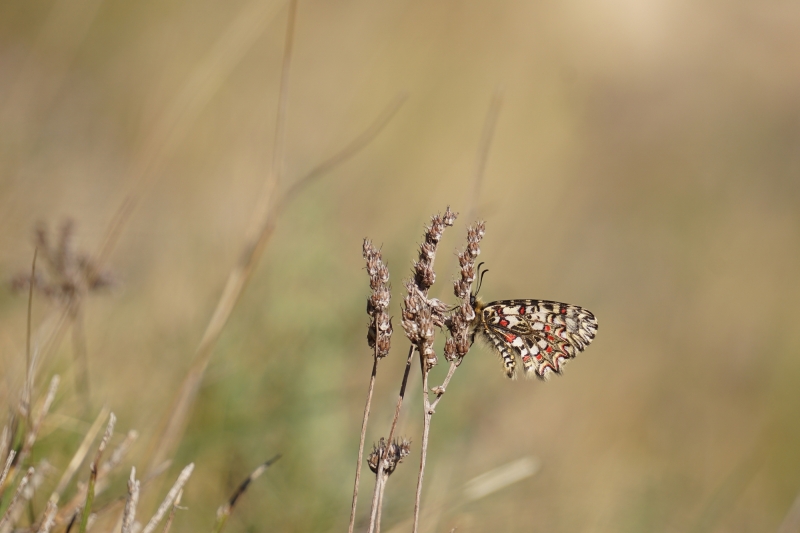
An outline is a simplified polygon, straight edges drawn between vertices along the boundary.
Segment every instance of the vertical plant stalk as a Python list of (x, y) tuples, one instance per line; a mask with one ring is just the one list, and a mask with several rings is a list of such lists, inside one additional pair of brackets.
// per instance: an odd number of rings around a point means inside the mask
[(381, 251), (375, 248), (369, 239), (364, 239), (362, 254), (366, 262), (366, 268), (370, 281), (371, 294), (367, 302), (367, 313), (370, 318), (367, 337), (368, 344), (373, 350), (373, 366), (370, 378), (360, 437), (348, 533), (352, 533), (354, 526), (366, 434), (378, 365), (378, 362), (389, 354), (391, 346), (391, 336), (393, 332), (390, 318), (387, 313), (391, 298), (391, 292), (389, 284), (390, 274), (388, 268), (383, 261)]
[(433, 266), (439, 242), (445, 229), (453, 225), (457, 216), (448, 207), (443, 215), (437, 214), (431, 217), (431, 223), (426, 229), (423, 242), (420, 246), (418, 259), (414, 265), (414, 279), (406, 282), (407, 294), (403, 303), (403, 328), (411, 343), (406, 367), (389, 437), (389, 442), (376, 466), (376, 482), (373, 496), (369, 532), (373, 533), (380, 530), (379, 516), (385, 485), (384, 471), (390, 454), (392, 439), (404, 398), (414, 348), (419, 352), (422, 366), (435, 364), (435, 354), (433, 350), (434, 326), (443, 324), (446, 306), (438, 300), (429, 300), (427, 296), (429, 290), (436, 280)]
[(374, 356), (372, 370), (369, 382), (367, 398), (364, 411), (357, 460), (350, 519), (348, 533), (353, 533), (360, 481), (360, 476), (362, 465), (367, 426), (369, 417), (377, 370), (378, 362), (377, 356)]
[(471, 323), (476, 318), (472, 304), (472, 285), (475, 279), (474, 263), (480, 252), (479, 245), (485, 231), (483, 222), (479, 222), (467, 230), (467, 246), (458, 256), (461, 269), (461, 279), (454, 281), (454, 294), (461, 300), (461, 304), (443, 322), (451, 335), (445, 343), (444, 356), (451, 363), (448, 373), (442, 385), (431, 389), (437, 397), (433, 403), (430, 402), (430, 392), (428, 384), (429, 373), (435, 360), (421, 358), (421, 366), (423, 386), (423, 407), (424, 411), (422, 444), (419, 473), (416, 490), (412, 533), (417, 533), (419, 526), (419, 519), (422, 489), (432, 417), (438, 404), (445, 392), (454, 373), (471, 347), (471, 341), (469, 333)]
[(433, 412), (429, 401), (428, 380), (430, 370), (426, 368), (423, 361), (422, 376), (423, 402), (424, 413), (420, 465), (415, 496), (414, 515), (414, 519), (412, 531), (416, 533), (418, 529), (420, 505), (424, 472), (426, 464), (427, 450), (430, 429), (430, 425)]

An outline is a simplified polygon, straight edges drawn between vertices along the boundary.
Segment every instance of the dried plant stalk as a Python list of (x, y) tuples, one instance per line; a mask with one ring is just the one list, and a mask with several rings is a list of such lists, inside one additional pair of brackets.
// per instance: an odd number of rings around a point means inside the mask
[(16, 454), (15, 450), (10, 450), (4, 467), (2, 472), (0, 475), (0, 495), (2, 495), (5, 484), (7, 478)]
[(168, 533), (170, 529), (176, 513), (176, 511), (179, 507), (182, 498), (183, 492), (182, 488), (178, 493), (173, 504), (168, 518), (164, 528), (163, 533)]
[(56, 514), (58, 509), (56, 504), (49, 500), (46, 505), (45, 512), (43, 513), (43, 517), (39, 527), (36, 533), (49, 533), (49, 532), (55, 524), (55, 520)]
[(132, 467), (129, 481), (128, 482), (128, 494), (122, 518), (121, 533), (131, 533), (135, 518), (136, 512), (136, 508), (138, 503), (140, 487), (140, 482), (135, 479), (135, 467)]
[(369, 238), (363, 241), (363, 256), (367, 263), (366, 267), (369, 275), (372, 292), (367, 304), (367, 312), (370, 317), (370, 323), (368, 327), (368, 344), (373, 350), (373, 364), (369, 382), (367, 398), (362, 423), (356, 469), (348, 533), (352, 533), (354, 526), (366, 433), (379, 360), (387, 356), (390, 350), (392, 330), (391, 320), (387, 313), (391, 295), (389, 283), (389, 270), (383, 262), (380, 250), (376, 250)]
[[(50, 501), (57, 505), (61, 495), (66, 488), (75, 473), (86, 456), (92, 443), (102, 427), (102, 423), (109, 414), (108, 408), (104, 406), (96, 419), (90, 428), (63, 474), (56, 488), (50, 497)], [(60, 523), (64, 521), (65, 517), (64, 513), (59, 513), (57, 520)]]
[(6, 511), (0, 519), (0, 533), (7, 533), (14, 525), (12, 522), (12, 518), (22, 495), (35, 472), (34, 468), (30, 467), (25, 475), (21, 480), (10, 502)]
[(471, 302), (471, 290), (475, 277), (475, 261), (480, 253), (479, 245), (485, 231), (483, 222), (479, 222), (467, 230), (467, 245), (464, 251), (458, 254), (461, 271), (461, 279), (454, 282), (454, 293), (461, 301), (461, 305), (455, 309), (451, 315), (443, 320), (451, 335), (445, 343), (445, 358), (451, 363), (443, 385), (434, 387), (433, 391), (437, 398), (432, 405), (428, 385), (428, 376), (431, 366), (426, 359), (421, 358), (421, 366), (423, 386), (423, 403), (424, 411), (420, 466), (415, 497), (413, 533), (418, 532), (422, 489), (431, 421), (437, 404), (441, 399), (454, 373), (470, 348), (469, 329), (475, 315)]
[[(392, 424), (390, 429), (388, 442), (392, 442), (404, 397), (414, 349), (419, 352), (423, 366), (428, 367), (436, 363), (433, 349), (434, 327), (443, 325), (446, 306), (437, 299), (427, 299), (428, 291), (435, 281), (434, 263), (437, 249), (445, 229), (453, 225), (458, 215), (448, 207), (443, 215), (439, 214), (432, 216), (430, 225), (426, 229), (423, 242), (420, 246), (418, 259), (413, 268), (414, 278), (406, 283), (407, 293), (403, 303), (402, 326), (412, 345), (410, 349)], [(385, 465), (389, 459), (388, 455), (384, 455), (383, 459), (378, 461), (376, 472), (376, 482), (373, 494), (369, 529), (370, 533), (380, 529), (379, 517), (383, 493), (387, 479), (383, 477)], [(390, 445), (385, 449), (384, 454), (389, 454)]]
[(168, 493), (164, 500), (159, 507), (154, 515), (143, 529), (141, 533), (152, 533), (167, 511), (171, 506), (177, 496), (191, 475), (194, 468), (194, 463), (191, 463), (182, 470), (173, 486)]

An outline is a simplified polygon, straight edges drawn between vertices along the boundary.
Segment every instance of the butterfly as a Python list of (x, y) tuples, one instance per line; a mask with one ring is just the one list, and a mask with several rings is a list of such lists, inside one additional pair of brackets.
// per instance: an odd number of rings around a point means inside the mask
[(517, 365), (521, 364), (525, 376), (547, 379), (551, 373), (561, 374), (565, 363), (587, 347), (595, 337), (598, 327), (594, 314), (582, 307), (553, 301), (525, 299), (517, 300), (502, 300), (486, 303), (477, 297), (477, 292), (471, 296), (471, 304), (476, 315), (472, 325), (472, 336), (479, 335), (495, 348), (502, 360), (506, 375), (512, 379), (517, 377)]

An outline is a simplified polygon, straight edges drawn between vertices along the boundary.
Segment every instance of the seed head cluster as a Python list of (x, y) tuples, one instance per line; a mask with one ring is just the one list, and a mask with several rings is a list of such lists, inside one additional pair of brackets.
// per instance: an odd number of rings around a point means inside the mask
[(436, 250), (445, 228), (453, 225), (458, 214), (452, 212), (448, 206), (444, 215), (437, 214), (431, 217), (431, 225), (426, 229), (424, 242), (420, 245), (419, 259), (414, 266), (415, 282), (419, 289), (425, 292), (435, 283), (435, 274), (433, 266)]
[(466, 248), (458, 254), (461, 278), (454, 281), (454, 294), (462, 301), (446, 321), (446, 325), (451, 335), (445, 342), (444, 353), (446, 360), (459, 364), (471, 347), (470, 326), (476, 317), (471, 300), (472, 286), (475, 280), (475, 261), (480, 253), (480, 244), (485, 232), (485, 226), (484, 222), (478, 222), (472, 227), (468, 228)]
[(383, 262), (380, 250), (376, 249), (369, 239), (365, 239), (363, 245), (363, 256), (366, 261), (366, 267), (369, 277), (372, 291), (367, 303), (367, 312), (370, 317), (370, 323), (368, 329), (368, 344), (375, 351), (375, 355), (379, 358), (387, 356), (390, 350), (392, 330), (391, 319), (387, 313), (390, 302), (391, 295), (389, 283), (389, 270)]
[(437, 214), (432, 217), (430, 226), (426, 228), (423, 242), (420, 246), (419, 259), (414, 265), (414, 279), (406, 282), (407, 293), (403, 300), (402, 324), (407, 337), (416, 347), (426, 368), (431, 369), (437, 362), (436, 355), (433, 347), (436, 327), (441, 328), (444, 324), (447, 308), (445, 304), (437, 299), (429, 299), (427, 295), (428, 291), (435, 281), (435, 274), (433, 266), (437, 248), (445, 228), (453, 225), (457, 216), (448, 207), (443, 215)]
[(383, 473), (388, 476), (393, 473), (397, 466), (404, 458), (410, 454), (410, 441), (403, 439), (394, 439), (387, 449), (385, 440), (382, 436), (377, 447), (373, 445), (373, 449), (368, 458), (368, 465), (373, 473), (377, 473), (380, 459), (383, 456)]

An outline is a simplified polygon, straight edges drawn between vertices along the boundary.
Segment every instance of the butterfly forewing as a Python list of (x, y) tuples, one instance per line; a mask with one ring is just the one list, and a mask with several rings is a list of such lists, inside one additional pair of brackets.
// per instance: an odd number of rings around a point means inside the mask
[(578, 306), (546, 300), (504, 300), (483, 304), (476, 300), (476, 312), (479, 330), (499, 352), (508, 377), (515, 377), (517, 362), (521, 363), (525, 375), (546, 379), (551, 371), (560, 375), (566, 361), (574, 357), (591, 343), (597, 331), (597, 320), (591, 312)]

